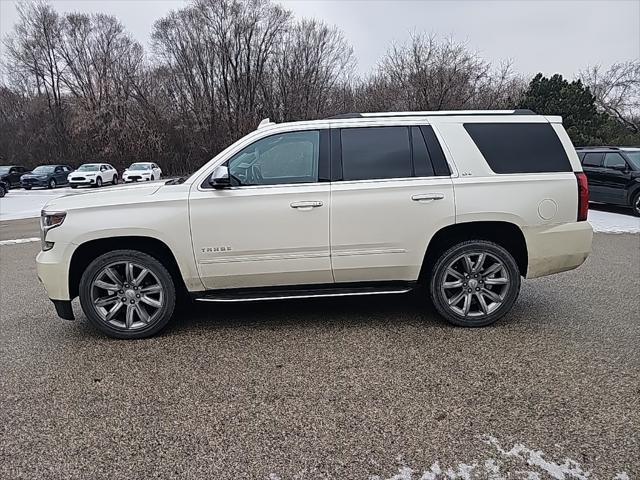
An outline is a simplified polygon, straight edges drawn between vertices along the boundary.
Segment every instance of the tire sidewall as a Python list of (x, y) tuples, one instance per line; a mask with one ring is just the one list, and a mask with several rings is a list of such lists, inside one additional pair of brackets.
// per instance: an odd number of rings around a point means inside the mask
[(636, 204), (640, 199), (640, 191), (637, 191), (632, 198), (631, 202), (631, 206), (633, 214), (636, 216), (640, 217), (640, 213), (636, 208)]
[[(483, 327), (494, 323), (509, 312), (518, 296), (521, 283), (520, 272), (514, 259), (507, 250), (495, 243), (483, 240), (473, 240), (459, 243), (443, 253), (437, 261), (433, 269), (429, 289), (431, 299), (438, 313), (449, 322), (457, 326), (468, 327)], [(510, 284), (507, 294), (502, 304), (498, 309), (487, 316), (477, 319), (468, 319), (450, 310), (440, 288), (446, 272), (446, 266), (458, 255), (478, 251), (484, 251), (497, 257), (503, 262), (509, 274)]]
[(54, 179), (51, 179), (48, 184), (48, 186), (50, 189), (54, 189), (56, 187), (56, 183)]
[[(175, 307), (176, 291), (172, 276), (164, 266), (155, 258), (145, 253), (133, 250), (118, 250), (101, 255), (88, 265), (83, 273), (80, 281), (79, 292), (81, 307), (91, 325), (112, 338), (125, 339), (136, 339), (150, 337), (164, 329), (171, 319)], [(112, 326), (104, 322), (94, 308), (91, 299), (91, 285), (100, 271), (108, 264), (120, 261), (132, 261), (149, 269), (159, 280), (164, 290), (165, 302), (159, 319), (154, 323), (143, 329), (129, 331)]]
[(101, 177), (98, 177), (96, 180), (96, 187), (98, 187), (98, 188), (102, 186), (102, 181)]

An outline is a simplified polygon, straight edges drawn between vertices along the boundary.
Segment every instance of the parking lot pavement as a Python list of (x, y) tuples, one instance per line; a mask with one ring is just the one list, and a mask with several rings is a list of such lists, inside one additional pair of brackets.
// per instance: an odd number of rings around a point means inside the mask
[(98, 335), (82, 321), (59, 321), (35, 276), (36, 244), (0, 246), (0, 478), (258, 478), (263, 479), (336, 478), (343, 479), (498, 478), (631, 479), (640, 477), (640, 236), (595, 234), (593, 255), (581, 269), (547, 278), (526, 281), (513, 312), (495, 326), (482, 329), (456, 329), (439, 321), (418, 295), (246, 304), (183, 309), (174, 325), (162, 336), (142, 341), (114, 341)]

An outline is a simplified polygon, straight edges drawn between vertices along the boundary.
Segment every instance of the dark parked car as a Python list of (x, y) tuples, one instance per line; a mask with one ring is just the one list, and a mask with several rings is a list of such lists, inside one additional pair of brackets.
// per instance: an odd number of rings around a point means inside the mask
[(0, 198), (4, 197), (8, 191), (9, 187), (7, 183), (5, 181), (1, 180), (0, 181)]
[(9, 188), (14, 187), (20, 186), (20, 179), (22, 175), (29, 172), (25, 167), (13, 165), (8, 166), (0, 166), (0, 181), (6, 182)]
[(21, 176), (21, 186), (28, 190), (34, 187), (41, 187), (54, 188), (59, 185), (64, 185), (68, 184), (68, 176), (72, 169), (67, 165), (43, 165), (37, 167), (30, 173)]
[(588, 179), (590, 197), (591, 201), (630, 207), (636, 216), (640, 216), (640, 148), (624, 147), (580, 147), (576, 150)]

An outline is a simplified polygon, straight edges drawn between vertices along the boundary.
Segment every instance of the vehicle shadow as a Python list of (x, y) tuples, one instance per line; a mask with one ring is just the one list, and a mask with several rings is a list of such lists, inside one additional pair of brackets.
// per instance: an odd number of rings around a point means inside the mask
[(589, 202), (589, 209), (592, 210), (626, 215), (631, 217), (635, 217), (633, 213), (631, 208), (607, 204), (599, 203), (593, 203)]

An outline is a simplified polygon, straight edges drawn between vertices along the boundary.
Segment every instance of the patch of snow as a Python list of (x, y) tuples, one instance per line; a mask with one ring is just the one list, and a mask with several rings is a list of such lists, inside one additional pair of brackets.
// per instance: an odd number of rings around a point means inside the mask
[[(544, 478), (550, 478), (558, 480), (589, 480), (593, 478), (590, 471), (582, 468), (577, 461), (567, 458), (559, 462), (549, 460), (544, 452), (526, 447), (522, 444), (516, 443), (510, 448), (503, 448), (495, 437), (485, 436), (482, 441), (494, 449), (486, 453), (487, 457), (482, 461), (475, 461), (469, 464), (461, 463), (451, 467), (441, 467), (438, 461), (434, 462), (429, 469), (421, 472), (408, 466), (403, 466), (398, 469), (398, 473), (387, 478), (376, 475), (370, 476), (368, 480), (468, 480), (479, 478), (493, 480), (505, 480), (510, 478), (526, 480), (540, 480)], [(614, 476), (612, 480), (630, 480), (629, 476), (623, 471)], [(499, 459), (508, 459), (507, 466)]]
[(614, 233), (640, 233), (640, 217), (633, 217), (630, 212), (629, 215), (622, 214), (590, 209), (588, 213), (588, 220), (595, 232)]
[(530, 465), (535, 466), (543, 470), (552, 478), (559, 480), (564, 480), (567, 478), (574, 478), (580, 480), (588, 480), (590, 473), (587, 471), (583, 471), (579, 464), (573, 460), (565, 458), (563, 463), (559, 464), (554, 462), (548, 461), (543, 458), (543, 452), (530, 449), (521, 444), (517, 444), (507, 451), (502, 448), (495, 437), (488, 436), (486, 442), (496, 448), (500, 454), (510, 457), (516, 457), (525, 460)]
[(4, 197), (0, 199), (0, 221), (30, 218), (36, 218), (40, 216), (40, 212), (48, 201), (76, 192), (69, 188), (60, 188), (52, 190), (45, 189), (43, 190), (33, 190), (29, 191), (12, 189)]

